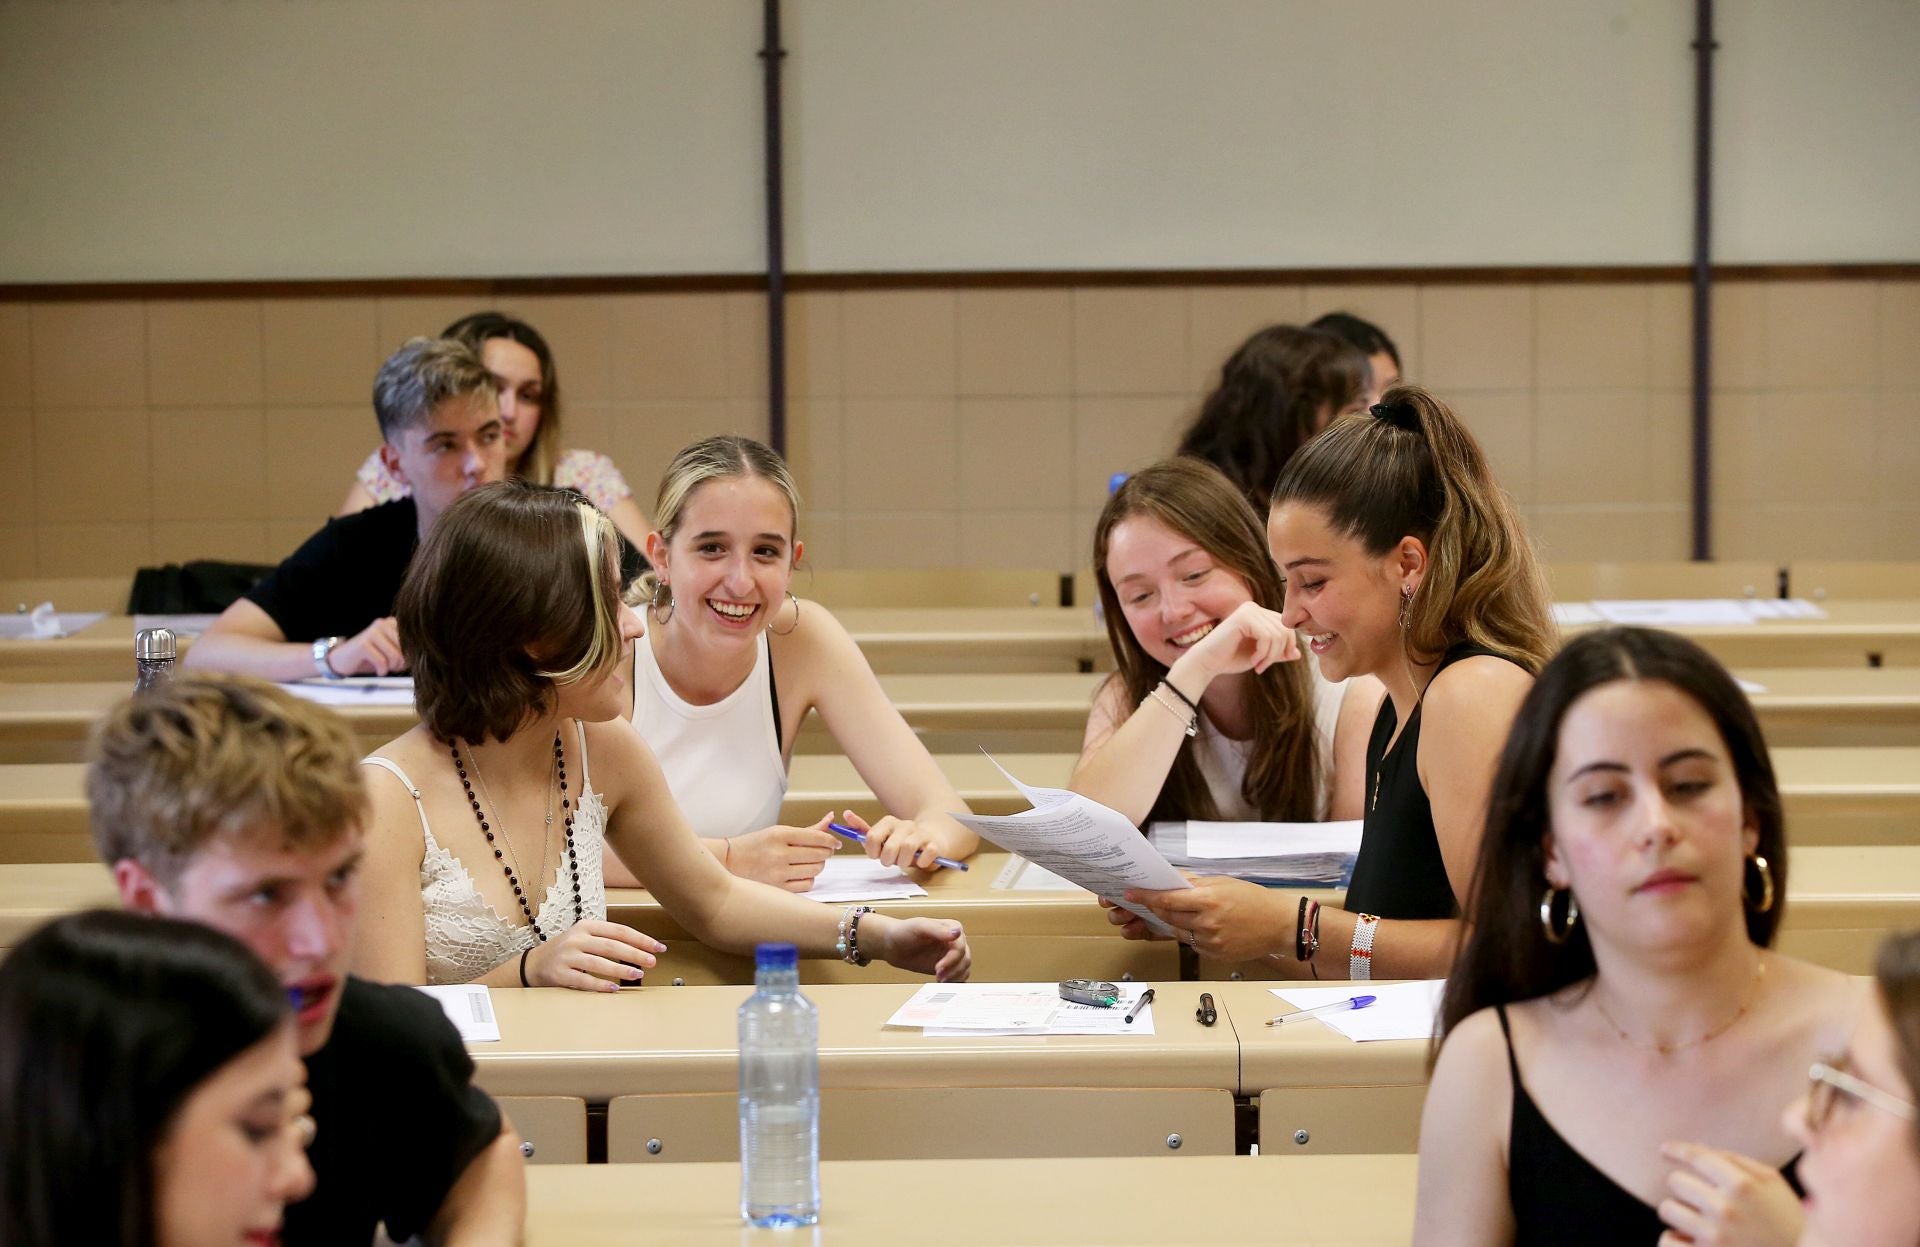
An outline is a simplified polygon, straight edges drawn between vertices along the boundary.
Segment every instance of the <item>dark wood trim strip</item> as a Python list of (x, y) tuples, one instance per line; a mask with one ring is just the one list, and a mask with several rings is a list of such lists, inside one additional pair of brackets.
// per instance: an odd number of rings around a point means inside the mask
[[(1386, 285), (1687, 283), (1693, 277), (1690, 266), (1677, 265), (1205, 269), (1145, 270), (1052, 270), (790, 273), (786, 280), (789, 291), (840, 291), (930, 289), (1012, 289), (1296, 285)], [(167, 282), (47, 283), (0, 284), (0, 302), (460, 296), (480, 300), (515, 296), (650, 293), (762, 292), (767, 288), (763, 273), (692, 274), (451, 278), (412, 278)], [(1920, 280), (1920, 261), (1836, 264), (1734, 264), (1713, 266), (1714, 281)]]

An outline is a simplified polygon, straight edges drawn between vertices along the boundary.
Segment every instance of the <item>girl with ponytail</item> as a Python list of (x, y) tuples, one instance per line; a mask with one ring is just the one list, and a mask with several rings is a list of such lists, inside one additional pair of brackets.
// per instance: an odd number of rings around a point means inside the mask
[[(1282, 623), (1303, 635), (1327, 680), (1374, 676), (1387, 688), (1365, 751), (1362, 845), (1343, 911), (1225, 879), (1200, 879), (1192, 889), (1136, 894), (1202, 954), (1232, 962), (1261, 958), (1288, 974), (1329, 978), (1438, 977), (1450, 966), (1461, 926), (1458, 918), (1477, 854), (1496, 760), (1517, 708), (1555, 645), (1543, 580), (1523, 526), (1473, 437), (1444, 404), (1419, 387), (1395, 386), (1370, 411), (1336, 420), (1292, 458), (1276, 483), (1268, 525), (1268, 546), (1287, 588)], [(1142, 936), (1145, 926), (1118, 909), (1113, 920)]]

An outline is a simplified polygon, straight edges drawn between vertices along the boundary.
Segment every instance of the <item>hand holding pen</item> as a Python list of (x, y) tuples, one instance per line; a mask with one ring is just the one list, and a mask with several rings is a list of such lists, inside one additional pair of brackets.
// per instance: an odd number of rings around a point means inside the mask
[(869, 856), (889, 865), (910, 866), (925, 869), (942, 868), (967, 872), (968, 865), (955, 859), (934, 854), (930, 834), (915, 822), (887, 817), (871, 827), (850, 810), (845, 810), (840, 820), (827, 823), (828, 830), (863, 847)]

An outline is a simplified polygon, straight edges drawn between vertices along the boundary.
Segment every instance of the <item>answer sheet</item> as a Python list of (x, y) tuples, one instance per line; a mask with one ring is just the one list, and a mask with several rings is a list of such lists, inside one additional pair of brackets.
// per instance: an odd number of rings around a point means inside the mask
[(928, 1037), (961, 1037), (1027, 1035), (1154, 1035), (1151, 1002), (1128, 1023), (1125, 1016), (1148, 986), (1140, 983), (1117, 983), (1119, 1003), (1112, 1007), (1084, 1005), (1060, 999), (1057, 983), (1018, 984), (931, 984), (923, 986), (885, 1024), (890, 1027), (922, 1029)]
[(829, 859), (809, 890), (798, 895), (824, 903), (842, 903), (905, 899), (927, 895), (927, 891), (897, 867), (887, 866), (860, 853), (841, 852)]
[(1364, 819), (1327, 822), (1228, 822), (1186, 821), (1185, 857), (1198, 859), (1277, 858), (1358, 853)]
[[(1406, 982), (1379, 984), (1360, 982), (1334, 988), (1272, 988), (1272, 994), (1302, 1010), (1346, 1000), (1358, 995), (1375, 995), (1376, 1002), (1366, 1008), (1333, 1012), (1314, 1019), (1357, 1042), (1396, 1040), (1425, 1040), (1433, 1038), (1445, 980), (1418, 980)], [(1313, 1024), (1303, 1022), (1277, 1029), (1292, 1030)]]
[(1140, 916), (1154, 932), (1173, 938), (1177, 933), (1145, 908), (1119, 899), (1128, 888), (1160, 890), (1183, 889), (1191, 885), (1125, 816), (1081, 795), (1064, 790), (1028, 787), (994, 762), (995, 766), (1035, 808), (1020, 814), (997, 816), (954, 813), (950, 816), (994, 844), (1103, 897)]
[(491, 1002), (489, 989), (483, 984), (461, 984), (418, 986), (418, 990), (436, 999), (465, 1042), (500, 1042), (501, 1034)]
[(317, 678), (284, 684), (279, 686), (295, 695), (320, 704), (335, 706), (414, 706), (414, 688), (411, 676), (397, 677), (354, 677), (330, 681)]

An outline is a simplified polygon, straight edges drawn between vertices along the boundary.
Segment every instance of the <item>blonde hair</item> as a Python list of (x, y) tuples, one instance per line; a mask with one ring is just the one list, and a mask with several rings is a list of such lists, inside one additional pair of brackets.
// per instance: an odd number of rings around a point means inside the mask
[(281, 845), (305, 852), (329, 847), (363, 826), (368, 806), (359, 763), (363, 750), (346, 722), (330, 711), (251, 677), (185, 674), (167, 684), (126, 699), (108, 711), (92, 733), (86, 779), (90, 824), (97, 852), (108, 863), (130, 858), (169, 883), (207, 842), (222, 838), (273, 838)]
[(1556, 648), (1544, 578), (1520, 517), (1494, 478), (1477, 441), (1442, 402), (1418, 386), (1395, 386), (1369, 412), (1339, 418), (1295, 455), (1275, 484), (1272, 505), (1298, 501), (1322, 509), (1335, 530), (1360, 540), (1370, 555), (1384, 555), (1408, 535), (1424, 541), (1429, 553), (1428, 571), (1408, 610), (1406, 638), (1411, 653), (1429, 662), (1462, 640), (1479, 644), (1538, 674)]
[[(1265, 543), (1261, 522), (1239, 489), (1221, 470), (1200, 459), (1183, 457), (1161, 462), (1129, 476), (1108, 500), (1097, 521), (1094, 540), (1094, 567), (1108, 635), (1129, 706), (1138, 706), (1169, 671), (1142, 648), (1127, 620), (1106, 565), (1112, 531), (1125, 519), (1147, 516), (1195, 543), (1226, 570), (1245, 581), (1255, 603), (1277, 612), (1283, 607), (1283, 587)], [(1247, 697), (1254, 734), (1241, 794), (1262, 818), (1274, 821), (1316, 821), (1323, 815), (1318, 796), (1321, 757), (1313, 720), (1313, 677), (1306, 662), (1281, 662), (1250, 678)], [(1190, 742), (1183, 741), (1146, 821), (1214, 819), (1221, 815)]]
[[(759, 477), (778, 487), (789, 503), (793, 534), (798, 532), (799, 492), (787, 464), (777, 452), (757, 440), (737, 435), (718, 435), (697, 441), (681, 450), (671, 462), (662, 479), (653, 513), (655, 528), (664, 541), (670, 541), (678, 529), (684, 509), (693, 493), (708, 481), (745, 476)], [(651, 598), (659, 583), (656, 573), (650, 569), (637, 580), (634, 594), (639, 598)]]

